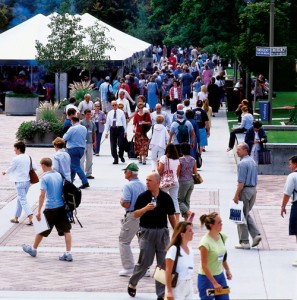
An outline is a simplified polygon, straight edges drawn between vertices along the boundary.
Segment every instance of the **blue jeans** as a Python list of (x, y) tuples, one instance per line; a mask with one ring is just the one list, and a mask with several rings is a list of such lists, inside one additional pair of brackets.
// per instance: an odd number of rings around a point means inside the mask
[(27, 216), (32, 215), (32, 211), (27, 201), (27, 193), (29, 189), (30, 185), (30, 181), (25, 181), (27, 182), (16, 182), (15, 184), (17, 191), (17, 199), (16, 208), (15, 217), (19, 218), (21, 215), (23, 209), (24, 211)]
[[(198, 274), (198, 285), (199, 295), (201, 300), (229, 300), (229, 294), (225, 294), (217, 296), (207, 296), (206, 294), (206, 290), (208, 289), (212, 289), (214, 288), (212, 284), (209, 280), (206, 275), (204, 275)], [(221, 274), (213, 276), (218, 283), (223, 287), (226, 287), (227, 285), (226, 279), (223, 272)]]
[(84, 153), (84, 148), (79, 147), (75, 147), (75, 148), (68, 149), (68, 152), (70, 156), (71, 160), (71, 179), (72, 183), (76, 174), (77, 173), (83, 184), (87, 183), (88, 181), (85, 174), (80, 165), (80, 159), (83, 157)]

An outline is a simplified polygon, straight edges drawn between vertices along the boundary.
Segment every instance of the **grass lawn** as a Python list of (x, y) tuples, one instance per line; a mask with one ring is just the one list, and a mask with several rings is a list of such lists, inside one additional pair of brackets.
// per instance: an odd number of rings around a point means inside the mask
[(297, 131), (266, 131), (267, 136), (269, 144), (270, 143), (297, 143)]

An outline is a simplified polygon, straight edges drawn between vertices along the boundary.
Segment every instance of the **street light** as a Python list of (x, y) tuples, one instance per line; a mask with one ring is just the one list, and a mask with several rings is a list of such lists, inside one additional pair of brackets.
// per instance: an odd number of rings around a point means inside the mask
[[(270, 56), (269, 59), (269, 91), (268, 95), (269, 107), (269, 124), (272, 124), (272, 107), (273, 87), (273, 56)], [(275, 0), (271, 0), (270, 3), (270, 18), (269, 37), (269, 47), (273, 47), (274, 45), (274, 12)]]

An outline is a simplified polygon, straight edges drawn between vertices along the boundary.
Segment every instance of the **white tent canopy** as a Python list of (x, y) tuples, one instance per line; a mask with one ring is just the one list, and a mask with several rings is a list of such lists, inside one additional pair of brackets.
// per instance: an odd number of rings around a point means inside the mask
[[(1, 34), (0, 35), (0, 63), (3, 61), (34, 61), (37, 54), (35, 47), (35, 41), (37, 40), (45, 45), (50, 32), (48, 25), (50, 22), (50, 16), (46, 16), (39, 14)], [(136, 56), (140, 57), (143, 54), (150, 49), (151, 45), (141, 40), (131, 36), (101, 21), (87, 13), (80, 16), (81, 20), (81, 25), (85, 28), (93, 25), (97, 21), (103, 26), (109, 29), (105, 32), (106, 36), (113, 39), (112, 43), (115, 47), (115, 49), (107, 50), (105, 54), (109, 56), (111, 61), (123, 61)]]

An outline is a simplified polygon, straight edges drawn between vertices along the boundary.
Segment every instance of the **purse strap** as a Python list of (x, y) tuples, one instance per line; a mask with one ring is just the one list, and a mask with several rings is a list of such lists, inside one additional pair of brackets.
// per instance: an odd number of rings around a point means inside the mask
[(176, 272), (176, 268), (178, 260), (178, 257), (180, 253), (180, 246), (178, 245), (176, 245), (177, 250), (176, 253), (175, 259), (172, 271), (172, 274)]
[(33, 169), (32, 164), (32, 160), (31, 156), (29, 156), (30, 160), (30, 171)]

